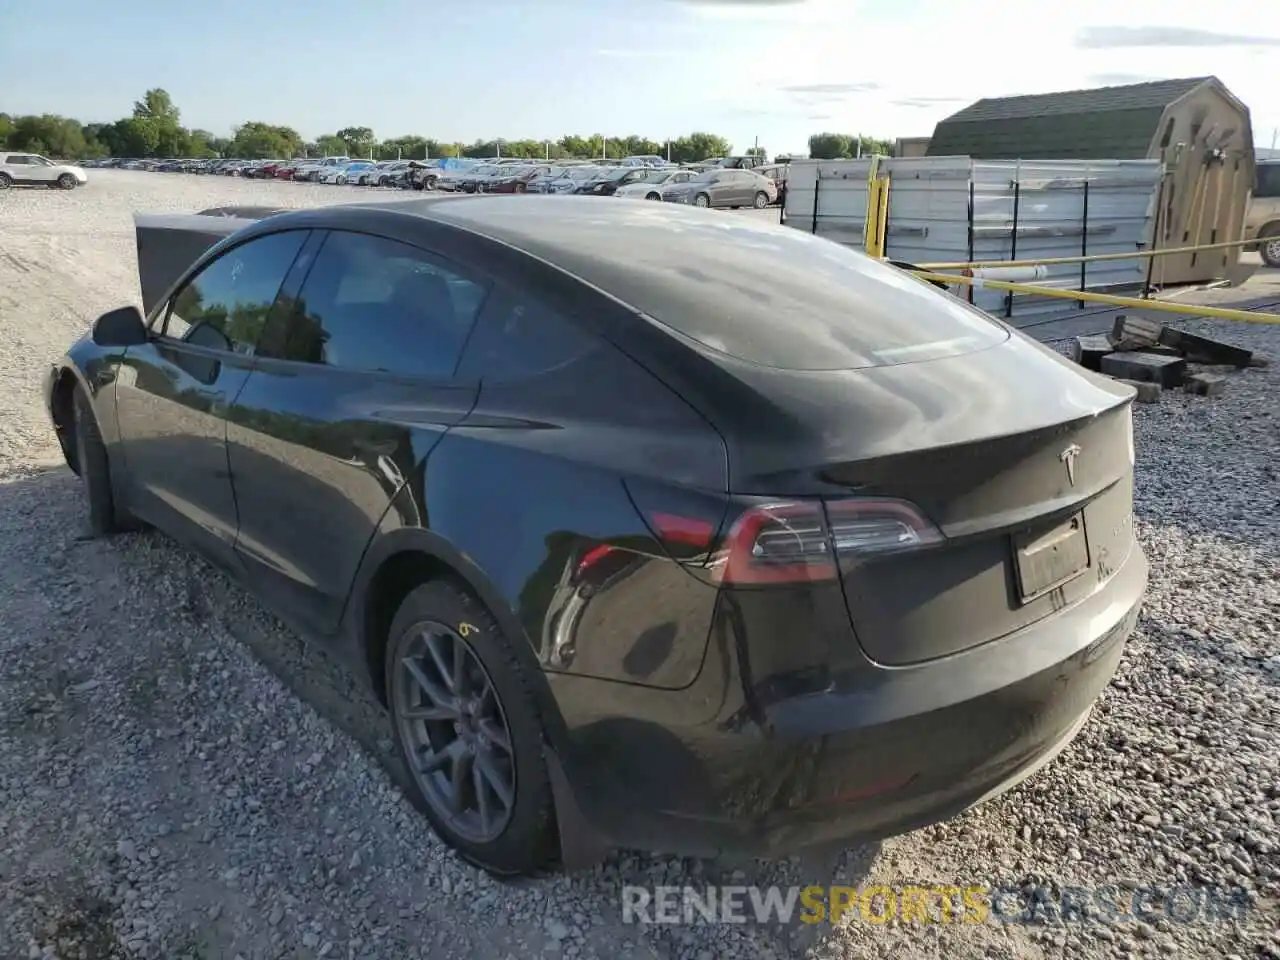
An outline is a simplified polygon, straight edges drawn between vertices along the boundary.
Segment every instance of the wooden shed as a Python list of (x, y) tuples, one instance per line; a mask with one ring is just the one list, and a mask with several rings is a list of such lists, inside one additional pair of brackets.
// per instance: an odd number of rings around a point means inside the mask
[[(1161, 159), (1166, 169), (1159, 189), (1154, 241), (1156, 248), (1189, 246), (1239, 239), (1254, 178), (1255, 157), (1249, 111), (1216, 77), (1198, 77), (1055, 93), (980, 100), (938, 123), (928, 147), (928, 156), (968, 155), (977, 159)], [(1207, 281), (1223, 277), (1239, 252), (1230, 250), (1156, 258), (1151, 281), (1156, 285)]]
[(928, 148), (930, 141), (930, 137), (901, 137), (896, 139), (893, 156), (899, 158), (909, 158), (924, 157), (928, 155)]

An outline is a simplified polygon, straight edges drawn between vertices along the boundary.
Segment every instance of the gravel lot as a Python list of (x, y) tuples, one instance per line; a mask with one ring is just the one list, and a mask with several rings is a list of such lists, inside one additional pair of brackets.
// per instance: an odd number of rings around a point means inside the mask
[[(723, 864), (621, 854), (594, 872), (515, 885), (494, 883), (445, 851), (402, 797), (382, 715), (312, 644), (288, 631), (209, 566), (156, 533), (86, 541), (78, 484), (61, 462), (38, 395), (39, 372), (104, 310), (137, 297), (132, 211), (191, 211), (228, 202), (300, 206), (359, 198), (354, 189), (95, 170), (87, 188), (71, 193), (37, 190), (0, 193), (0, 817), (0, 958), (470, 957), (741, 958), (812, 955), (822, 957), (1280, 957), (1280, 372), (1276, 366), (1231, 374), (1225, 395), (1208, 401), (1175, 394), (1137, 412), (1139, 530), (1154, 569), (1146, 613), (1115, 681), (1080, 738), (1057, 762), (1012, 793), (949, 823), (826, 863)], [(1012, 885), (1158, 887), (1208, 883), (1246, 888), (1252, 907), (1237, 922), (1062, 923), (1047, 909), (1034, 924), (847, 924), (788, 932), (760, 926), (633, 926), (621, 922), (620, 885), (710, 883), (1008, 884)], [(1280, 359), (1280, 328), (1198, 323), (1189, 326)]]

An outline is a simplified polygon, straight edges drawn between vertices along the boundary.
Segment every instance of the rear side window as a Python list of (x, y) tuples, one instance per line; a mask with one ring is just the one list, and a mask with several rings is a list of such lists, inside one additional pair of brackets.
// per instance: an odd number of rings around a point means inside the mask
[(1257, 187), (1253, 196), (1267, 199), (1280, 198), (1280, 162), (1257, 164), (1256, 171)]
[(510, 380), (545, 372), (565, 364), (586, 353), (596, 342), (595, 337), (545, 305), (506, 290), (496, 290), (489, 299), (468, 342), (458, 369), (458, 376), (463, 379)]
[(353, 370), (439, 378), (451, 377), (485, 295), (485, 287), (425, 252), (397, 241), (336, 230), (325, 240), (302, 287), (284, 343), (278, 350), (280, 358)]

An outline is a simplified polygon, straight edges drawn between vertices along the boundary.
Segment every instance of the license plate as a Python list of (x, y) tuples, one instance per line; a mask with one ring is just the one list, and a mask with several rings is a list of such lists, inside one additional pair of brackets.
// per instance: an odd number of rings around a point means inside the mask
[(1019, 533), (1012, 537), (1020, 599), (1024, 604), (1054, 590), (1088, 570), (1090, 560), (1083, 514), (1077, 514), (1049, 528), (1041, 527)]

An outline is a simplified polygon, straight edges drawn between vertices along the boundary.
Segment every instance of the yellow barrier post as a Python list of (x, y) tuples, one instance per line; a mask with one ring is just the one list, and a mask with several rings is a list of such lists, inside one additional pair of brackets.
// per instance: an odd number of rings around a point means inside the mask
[(891, 183), (889, 175), (885, 174), (880, 180), (880, 199), (879, 203), (876, 234), (877, 256), (883, 257), (887, 248), (887, 232)]
[(870, 156), (867, 179), (867, 202), (863, 232), (864, 250), (868, 255), (879, 257), (876, 247), (874, 234), (875, 226), (878, 221), (878, 209), (879, 195), (877, 179), (879, 160), (879, 155)]
[(1235, 309), (1172, 303), (1164, 301), (1048, 287), (935, 272), (923, 269), (909, 271), (922, 280), (970, 285), (977, 288), (988, 287), (993, 289), (1059, 299), (1078, 300), (1145, 311), (1164, 312), (1190, 316), (1265, 324), (1280, 324), (1280, 315)]

